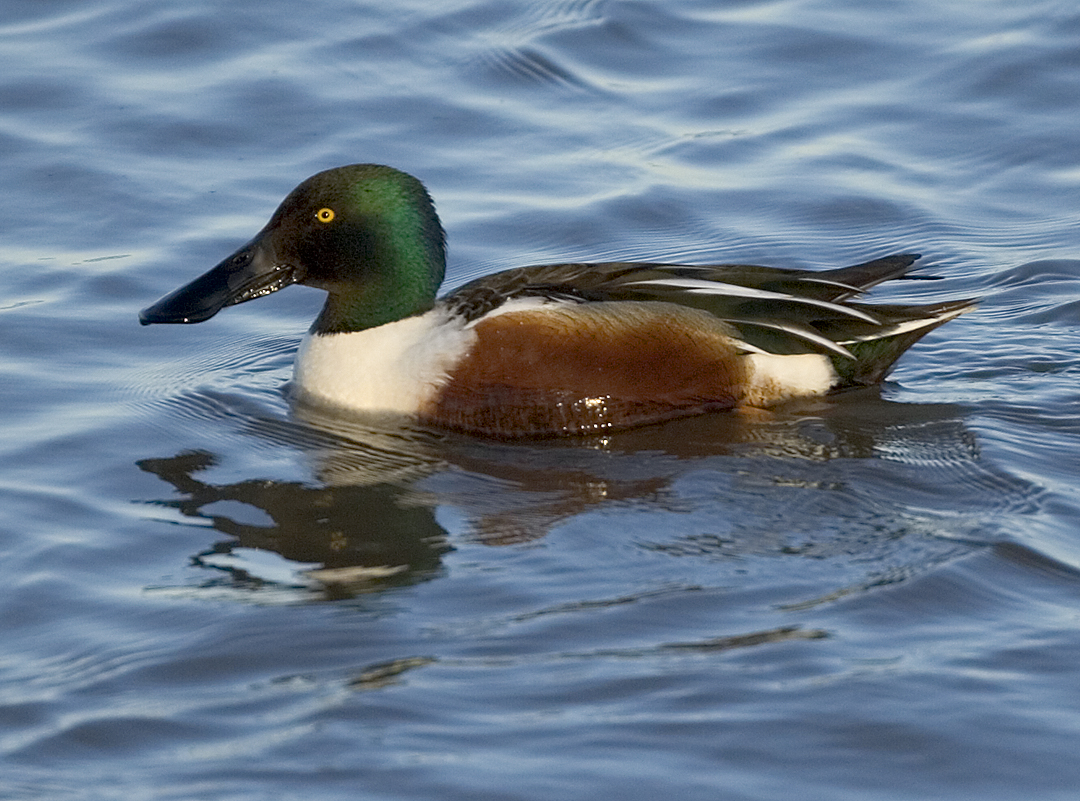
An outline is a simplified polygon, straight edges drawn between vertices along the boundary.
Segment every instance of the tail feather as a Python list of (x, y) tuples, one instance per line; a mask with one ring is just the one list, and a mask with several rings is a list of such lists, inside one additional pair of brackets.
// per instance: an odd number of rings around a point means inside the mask
[(834, 365), (840, 378), (840, 386), (872, 385), (881, 381), (904, 352), (925, 335), (954, 318), (975, 308), (976, 302), (972, 300), (961, 300), (921, 306), (875, 306), (874, 308), (883, 319), (883, 326), (872, 332), (867, 332), (851, 338), (836, 340), (853, 355), (853, 359), (833, 358)]
[[(885, 281), (906, 277), (915, 261), (920, 258), (922, 254), (895, 254), (848, 267), (809, 273), (812, 277), (835, 282), (853, 288), (859, 292), (865, 291)], [(852, 292), (838, 296), (834, 301), (857, 293)]]

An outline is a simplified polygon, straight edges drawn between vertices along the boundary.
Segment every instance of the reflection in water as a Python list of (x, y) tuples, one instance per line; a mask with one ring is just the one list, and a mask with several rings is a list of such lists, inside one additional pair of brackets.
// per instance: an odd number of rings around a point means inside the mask
[[(317, 409), (296, 406), (292, 420), (246, 414), (246, 433), (302, 447), (312, 461), (316, 482), (276, 481), (264, 476), (218, 486), (197, 477), (216, 463), (212, 454), (200, 452), (140, 461), (139, 466), (173, 485), (184, 497), (159, 503), (210, 523), (229, 538), (195, 557), (196, 565), (229, 570), (233, 581), (255, 585), (260, 577), (221, 556), (256, 548), (311, 567), (302, 575), (333, 598), (426, 579), (438, 574), (442, 555), (450, 549), (447, 533), (436, 519), (436, 508), (455, 508), (465, 519), (465, 536), (492, 547), (542, 538), (557, 524), (604, 504), (639, 504), (642, 510), (681, 511), (693, 504), (673, 488), (678, 478), (697, 470), (718, 469), (739, 477), (733, 501), (719, 497), (729, 518), (725, 536), (674, 535), (659, 543), (639, 542), (641, 547), (672, 554), (723, 557), (763, 553), (820, 558), (850, 551), (862, 521), (846, 521), (834, 511), (836, 503), (881, 504), (901, 516), (909, 509), (930, 508), (961, 486), (967, 495), (984, 494), (992, 505), (1031, 503), (1030, 493), (980, 463), (978, 449), (957, 407), (887, 403), (871, 391), (786, 409), (783, 413), (725, 414), (697, 417), (591, 439), (498, 443), (416, 429), (393, 422), (341, 418)], [(898, 485), (896, 498), (863, 499), (843, 485), (851, 470), (822, 471), (821, 463), (855, 459), (859, 476), (901, 464), (921, 478)], [(833, 503), (809, 529), (794, 524), (782, 505), (815, 515), (814, 506), (790, 507), (794, 493), (809, 490)], [(211, 506), (227, 500), (265, 512), (266, 523), (244, 522)], [(790, 536), (808, 537), (819, 539), (793, 547)], [(888, 538), (905, 529), (899, 522)]]
[[(140, 460), (139, 467), (167, 481), (186, 497), (179, 500), (159, 502), (191, 517), (208, 518), (216, 530), (232, 538), (195, 557), (197, 564), (220, 565), (209, 557), (213, 554), (228, 554), (238, 547), (272, 551), (290, 561), (320, 566), (306, 575), (320, 582), (331, 596), (348, 595), (371, 587), (420, 580), (437, 572), (440, 555), (449, 549), (444, 530), (436, 523), (431, 505), (410, 501), (408, 495), (391, 484), (367, 486), (306, 486), (298, 483), (255, 479), (229, 484), (216, 485), (200, 481), (195, 474), (214, 465), (214, 457), (206, 453), (184, 453), (171, 458)], [(229, 516), (203, 513), (204, 508), (222, 501), (234, 501), (264, 511), (271, 521), (269, 525), (244, 524)], [(258, 578), (234, 570), (236, 581), (258, 583)]]

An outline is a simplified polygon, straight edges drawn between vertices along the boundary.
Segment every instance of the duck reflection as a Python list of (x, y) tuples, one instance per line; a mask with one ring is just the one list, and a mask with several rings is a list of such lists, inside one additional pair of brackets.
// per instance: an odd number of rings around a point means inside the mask
[[(455, 534), (493, 547), (541, 539), (553, 526), (600, 504), (619, 502), (676, 510), (687, 503), (671, 488), (678, 477), (701, 466), (703, 460), (756, 456), (753, 466), (774, 471), (773, 482), (783, 485), (785, 465), (842, 458), (902, 458), (953, 463), (975, 458), (975, 441), (963, 427), (959, 407), (888, 403), (869, 390), (773, 413), (710, 415), (588, 439), (501, 443), (412, 428), (393, 421), (345, 418), (325, 410), (297, 405), (291, 420), (246, 415), (247, 434), (302, 448), (310, 458), (315, 479), (311, 484), (260, 477), (218, 485), (199, 477), (218, 461), (211, 453), (197, 452), (139, 461), (139, 467), (171, 484), (182, 497), (159, 503), (209, 523), (228, 538), (194, 557), (197, 564), (223, 569), (219, 557), (243, 548), (274, 552), (290, 562), (311, 566), (303, 574), (333, 598), (424, 580), (439, 574), (443, 556), (453, 547), (435, 512), (441, 508), (453, 509), (465, 522), (465, 534)], [(221, 501), (233, 501), (266, 513), (262, 522), (243, 522), (242, 515), (222, 513)]]
[[(432, 504), (413, 498), (394, 484), (347, 486), (308, 486), (300, 483), (259, 479), (223, 484), (206, 483), (196, 476), (216, 464), (216, 457), (200, 451), (167, 458), (142, 460), (137, 465), (173, 485), (183, 498), (158, 503), (178, 509), (185, 516), (210, 520), (214, 529), (230, 538), (193, 557), (196, 564), (218, 567), (229, 563), (214, 558), (243, 548), (274, 552), (290, 562), (316, 566), (304, 575), (322, 585), (330, 596), (351, 595), (376, 587), (417, 581), (437, 573), (441, 556), (449, 547), (444, 529), (436, 522)], [(243, 522), (238, 518), (251, 516), (242, 512), (230, 517), (207, 508), (228, 500), (265, 512), (266, 522)], [(232, 569), (238, 582), (259, 582), (241, 568)]]

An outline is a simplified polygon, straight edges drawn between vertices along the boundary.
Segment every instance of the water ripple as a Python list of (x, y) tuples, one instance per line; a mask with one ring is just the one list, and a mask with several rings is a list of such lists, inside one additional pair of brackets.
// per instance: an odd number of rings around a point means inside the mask
[[(0, 306), (0, 520), (1, 748), (6, 792), (27, 797), (308, 797), (356, 797), (475, 799), (509, 787), (521, 797), (789, 797), (792, 792), (844, 801), (874, 796), (1072, 797), (1080, 781), (1076, 752), (1076, 608), (1080, 266), (1077, 7), (1065, 3), (897, 3), (449, 0), (261, 2), (170, 4), (157, 0), (6, 0), (0, 11), (0, 204), (4, 220)], [(395, 164), (428, 183), (450, 235), (453, 283), (506, 266), (571, 259), (648, 258), (826, 268), (898, 251), (924, 252), (923, 272), (944, 278), (879, 287), (873, 299), (913, 303), (980, 296), (980, 309), (932, 333), (903, 357), (885, 387), (752, 417), (715, 415), (583, 442), (494, 444), (366, 420), (330, 419), (287, 400), (292, 352), (322, 299), (300, 288), (222, 314), (206, 326), (141, 329), (136, 311), (216, 262), (255, 233), (290, 189), (316, 170), (361, 160)]]

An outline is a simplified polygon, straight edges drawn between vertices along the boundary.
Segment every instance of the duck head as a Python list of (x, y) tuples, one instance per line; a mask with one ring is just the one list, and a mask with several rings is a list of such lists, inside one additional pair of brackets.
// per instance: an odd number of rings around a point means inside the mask
[(445, 235), (429, 195), (418, 179), (383, 165), (356, 164), (320, 172), (303, 182), (286, 197), (263, 229), (253, 239), (208, 272), (167, 295), (140, 313), (141, 324), (203, 322), (223, 308), (270, 294), (294, 283), (326, 290), (328, 298), (312, 330), (322, 334), (363, 330), (431, 309), (445, 270)]

